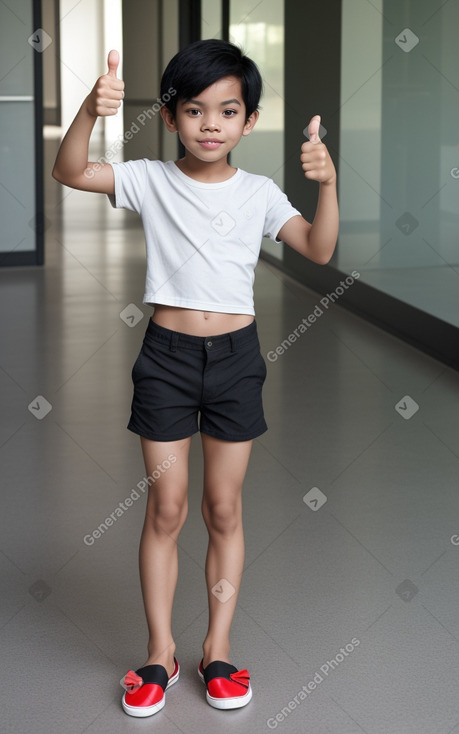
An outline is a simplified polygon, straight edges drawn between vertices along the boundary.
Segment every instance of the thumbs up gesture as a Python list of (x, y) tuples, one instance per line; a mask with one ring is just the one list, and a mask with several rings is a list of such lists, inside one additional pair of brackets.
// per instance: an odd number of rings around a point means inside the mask
[(300, 159), (305, 177), (325, 184), (336, 183), (336, 170), (326, 147), (321, 141), (319, 137), (319, 133), (321, 117), (317, 115), (311, 118), (308, 127), (309, 141), (302, 144)]
[(87, 98), (86, 103), (89, 114), (95, 117), (115, 115), (120, 107), (124, 94), (124, 82), (117, 78), (116, 74), (119, 63), (119, 53), (115, 50), (111, 50), (108, 55), (108, 72), (99, 78)]

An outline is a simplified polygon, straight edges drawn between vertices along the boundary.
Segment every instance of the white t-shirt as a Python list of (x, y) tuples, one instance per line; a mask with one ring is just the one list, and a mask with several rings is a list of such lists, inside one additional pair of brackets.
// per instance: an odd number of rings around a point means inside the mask
[(232, 177), (222, 182), (206, 183), (195, 180), (183, 173), (173, 161), (164, 162), (140, 159), (121, 163), (112, 163), (115, 181), (115, 199), (109, 197), (113, 206), (138, 212), (142, 219), (146, 243), (147, 265), (145, 290), (143, 302), (147, 304), (163, 304), (185, 308), (230, 313), (255, 314), (253, 298), (254, 269), (257, 263), (263, 235), (275, 241), (282, 226), (292, 217), (301, 214), (290, 203), (285, 195), (271, 179), (238, 169)]

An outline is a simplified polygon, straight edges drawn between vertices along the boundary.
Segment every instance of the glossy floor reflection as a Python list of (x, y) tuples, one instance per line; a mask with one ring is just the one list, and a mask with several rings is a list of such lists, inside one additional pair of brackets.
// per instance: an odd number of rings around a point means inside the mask
[[(0, 730), (5, 734), (112, 734), (143, 731), (190, 734), (276, 731), (291, 734), (459, 734), (458, 674), (459, 448), (458, 374), (335, 305), (323, 312), (295, 342), (287, 336), (316, 309), (321, 297), (260, 261), (255, 287), (258, 328), (268, 371), (264, 396), (268, 432), (255, 441), (244, 490), (245, 570), (232, 633), (232, 660), (237, 667), (250, 669), (254, 698), (245, 709), (224, 712), (210, 708), (196, 671), (208, 620), (204, 570), (207, 534), (200, 512), (202, 471), (199, 435), (194, 436), (190, 462), (189, 515), (179, 541), (180, 573), (172, 620), (182, 678), (168, 693), (165, 709), (148, 720), (130, 719), (121, 709), (120, 677), (145, 659), (146, 632), (136, 558), (146, 497), (135, 498), (102, 534), (96, 530), (131, 494), (144, 473), (138, 438), (126, 430), (131, 396), (130, 373), (151, 311), (141, 303), (145, 270), (143, 236), (136, 215), (113, 210), (105, 197), (70, 191), (47, 178), (46, 267), (1, 269), (0, 458), (2, 469), (0, 643), (3, 675)], [(143, 318), (132, 328), (119, 315), (131, 303), (143, 312)], [(284, 341), (284, 354), (272, 356)]]

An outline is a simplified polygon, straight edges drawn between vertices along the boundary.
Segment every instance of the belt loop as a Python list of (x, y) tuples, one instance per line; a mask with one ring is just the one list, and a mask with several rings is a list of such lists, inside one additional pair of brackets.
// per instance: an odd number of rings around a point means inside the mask
[(170, 349), (173, 353), (177, 350), (177, 346), (179, 338), (179, 333), (177, 332), (172, 332), (170, 344)]
[(232, 353), (236, 351), (236, 340), (232, 332), (230, 332), (229, 335), (230, 340), (231, 350)]

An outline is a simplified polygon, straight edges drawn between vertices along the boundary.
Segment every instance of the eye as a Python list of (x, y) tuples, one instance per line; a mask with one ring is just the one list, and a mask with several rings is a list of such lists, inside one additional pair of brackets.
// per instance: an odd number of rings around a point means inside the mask
[(187, 110), (187, 114), (188, 114), (195, 117), (199, 115), (200, 114), (200, 110), (195, 108), (191, 108)]
[(224, 116), (231, 117), (237, 114), (237, 111), (233, 109), (228, 109), (223, 111)]

